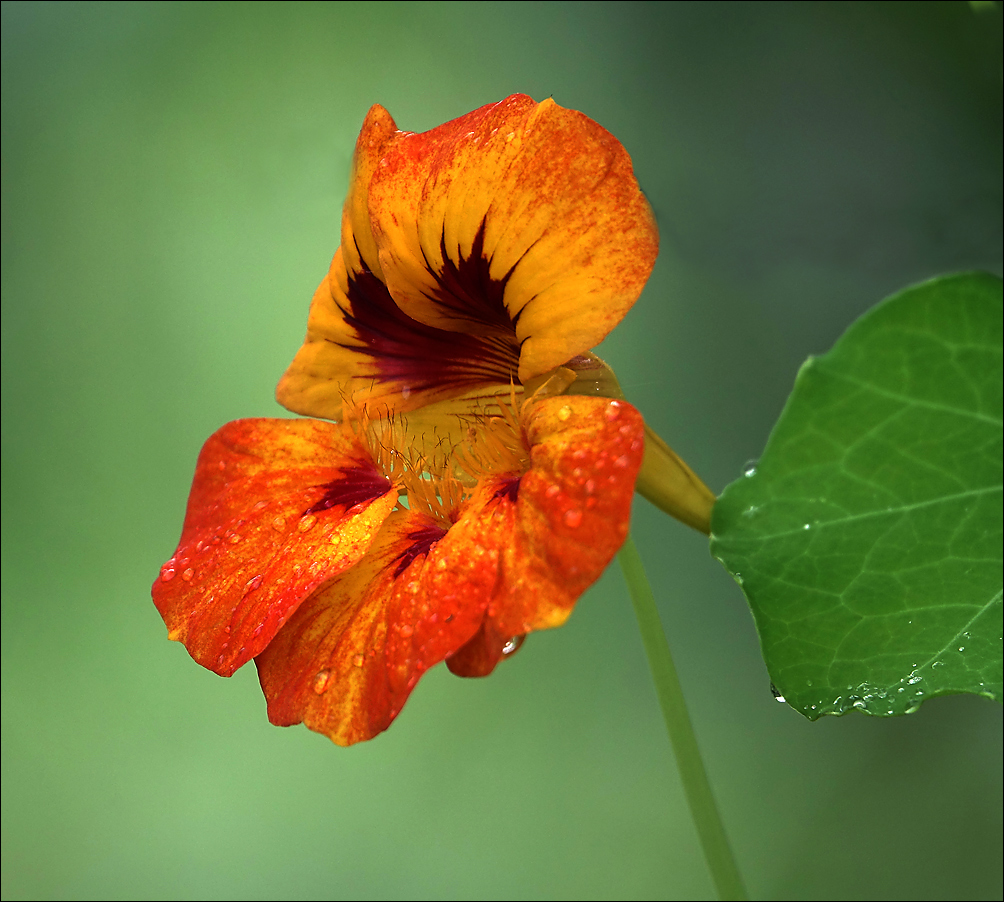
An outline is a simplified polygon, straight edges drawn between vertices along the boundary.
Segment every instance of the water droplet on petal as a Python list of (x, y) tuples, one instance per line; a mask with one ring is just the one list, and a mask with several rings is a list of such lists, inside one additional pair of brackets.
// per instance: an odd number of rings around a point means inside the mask
[(414, 628), (410, 624), (405, 624), (399, 627), (399, 631), (401, 636), (408, 638), (412, 636), (414, 632)]
[(227, 538), (231, 544), (236, 544), (241, 541), (241, 537), (235, 533), (233, 533)]
[(262, 583), (263, 579), (263, 575), (259, 574), (251, 578), (246, 584), (246, 591), (249, 592), (258, 589)]
[(578, 527), (582, 523), (583, 514), (581, 510), (573, 508), (571, 508), (564, 513), (563, 520), (566, 525), (572, 528)]
[(327, 690), (331, 677), (330, 671), (326, 669), (317, 673), (313, 682), (313, 689), (315, 693), (319, 695)]
[(268, 502), (263, 500), (260, 500), (254, 504), (253, 509), (255, 511), (259, 511), (263, 509), (267, 506)]
[(545, 496), (548, 498), (552, 498), (559, 494), (561, 490), (560, 486), (556, 484), (551, 484), (545, 491)]
[(162, 581), (166, 582), (171, 581), (175, 577), (176, 573), (175, 569), (173, 567), (165, 566), (161, 572), (161, 577)]
[(605, 418), (609, 421), (614, 421), (620, 417), (621, 411), (621, 403), (615, 400), (608, 405), (604, 412)]
[(520, 635), (511, 638), (503, 645), (502, 652), (503, 656), (508, 656), (516, 652), (520, 647), (525, 639), (525, 636)]
[(353, 665), (357, 667), (362, 667), (364, 663), (364, 657), (362, 654), (358, 654), (353, 657)]
[(272, 527), (277, 530), (282, 530), (285, 525), (285, 520), (281, 517), (275, 517), (271, 522)]
[(312, 529), (316, 522), (316, 516), (309, 514), (300, 519), (297, 528), (299, 532), (304, 533)]
[(558, 410), (557, 415), (560, 420), (565, 421), (569, 420), (572, 416), (572, 412), (571, 408), (567, 406), (563, 406)]
[(193, 578), (194, 574), (194, 570), (191, 568), (186, 568), (181, 575), (182, 579), (187, 582)]
[(220, 471), (224, 471), (226, 469), (226, 465), (224, 461), (220, 460), (218, 464), (218, 468)]

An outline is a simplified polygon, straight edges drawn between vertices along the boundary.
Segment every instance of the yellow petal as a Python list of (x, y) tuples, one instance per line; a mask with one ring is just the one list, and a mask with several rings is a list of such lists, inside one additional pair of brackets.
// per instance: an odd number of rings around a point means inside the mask
[[(524, 95), (515, 95), (422, 134), (399, 133), (384, 146), (384, 157), (370, 187), (370, 213), (386, 285), (403, 310), (418, 320), (444, 328), (465, 331), (513, 327), (520, 346), (519, 377), (523, 382), (598, 344), (620, 320), (639, 295), (655, 261), (658, 239), (651, 211), (636, 183), (628, 154), (612, 135), (581, 113), (562, 108), (549, 99), (538, 105)], [(452, 266), (460, 270), (466, 294), (444, 285), (441, 273)]]

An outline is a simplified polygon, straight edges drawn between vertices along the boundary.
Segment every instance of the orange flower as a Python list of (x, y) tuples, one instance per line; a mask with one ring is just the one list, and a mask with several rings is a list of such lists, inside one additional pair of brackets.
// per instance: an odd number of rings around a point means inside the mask
[(230, 423), (208, 440), (199, 458), (179, 547), (153, 586), (154, 599), (173, 639), (181, 640), (199, 663), (226, 676), (254, 657), (273, 724), (304, 723), (343, 745), (366, 739), (388, 727), (423, 672), (442, 660), (459, 676), (485, 676), (532, 631), (564, 623), (579, 596), (600, 574), (626, 537), (631, 501), (646, 442), (641, 415), (620, 398), (613, 375), (588, 351), (614, 327), (638, 296), (655, 260), (656, 228), (622, 146), (583, 114), (517, 95), (422, 134), (400, 132), (381, 106), (369, 111), (358, 142), (339, 249), (311, 304), (306, 341), (278, 386), (278, 399), (292, 411), (329, 420), (246, 420)]

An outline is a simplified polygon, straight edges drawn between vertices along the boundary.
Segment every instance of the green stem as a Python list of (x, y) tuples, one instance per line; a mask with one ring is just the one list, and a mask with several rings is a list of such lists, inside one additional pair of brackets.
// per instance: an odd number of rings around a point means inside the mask
[(720, 900), (743, 900), (747, 898), (711, 789), (686, 707), (681, 686), (640, 556), (629, 535), (617, 557), (628, 585), (670, 740), (674, 751), (680, 776), (705, 857)]

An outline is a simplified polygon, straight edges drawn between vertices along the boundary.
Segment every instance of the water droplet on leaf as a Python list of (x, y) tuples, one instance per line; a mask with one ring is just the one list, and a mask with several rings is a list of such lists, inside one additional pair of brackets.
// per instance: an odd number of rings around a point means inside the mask
[(747, 461), (743, 468), (743, 477), (751, 477), (756, 474), (758, 462), (755, 458), (751, 460)]

